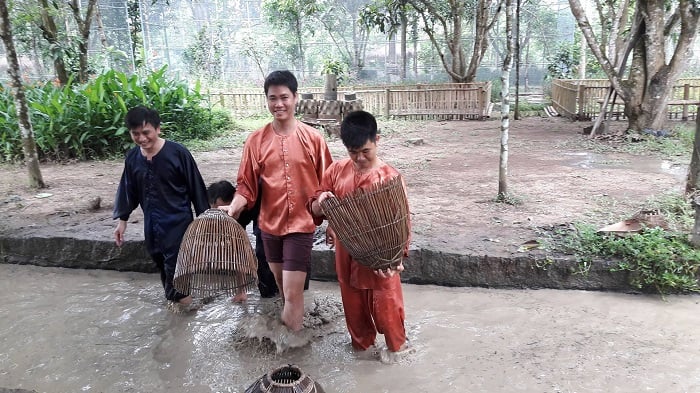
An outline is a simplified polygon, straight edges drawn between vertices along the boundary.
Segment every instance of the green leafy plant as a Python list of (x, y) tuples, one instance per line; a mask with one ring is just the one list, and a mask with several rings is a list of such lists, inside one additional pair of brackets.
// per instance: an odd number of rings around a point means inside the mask
[(680, 233), (667, 231), (661, 228), (646, 228), (639, 232), (622, 236), (600, 233), (591, 225), (578, 223), (569, 228), (556, 231), (549, 236), (547, 249), (575, 256), (579, 266), (577, 273), (587, 273), (595, 260), (610, 259), (617, 261), (617, 267), (612, 271), (626, 271), (630, 273), (630, 284), (637, 289), (654, 289), (663, 295), (670, 292), (695, 291), (700, 290), (697, 274), (700, 263), (700, 251), (693, 248), (687, 241), (687, 236)]
[(347, 72), (347, 68), (346, 64), (340, 61), (331, 59), (325, 59), (323, 63), (321, 74), (324, 75), (330, 74), (331, 75), (336, 75), (338, 85), (342, 84), (342, 83)]
[[(110, 158), (121, 154), (133, 144), (123, 123), (126, 112), (131, 108), (138, 105), (150, 106), (160, 112), (164, 134), (171, 139), (183, 142), (190, 140), (206, 140), (233, 126), (229, 114), (222, 110), (212, 110), (197, 86), (190, 88), (186, 83), (167, 78), (163, 68), (142, 78), (110, 70), (98, 76), (85, 85), (75, 84), (71, 80), (64, 86), (55, 86), (49, 83), (26, 88), (35, 140), (41, 158), (51, 160)], [(21, 139), (17, 125), (14, 102), (8, 88), (0, 91), (0, 158), (4, 161), (13, 161), (22, 158)]]

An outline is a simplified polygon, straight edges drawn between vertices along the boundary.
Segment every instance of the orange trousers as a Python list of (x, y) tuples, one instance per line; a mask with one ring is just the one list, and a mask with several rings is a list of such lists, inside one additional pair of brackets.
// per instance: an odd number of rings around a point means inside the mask
[(405, 315), (401, 282), (398, 276), (391, 278), (391, 285), (386, 289), (357, 289), (345, 283), (340, 283), (341, 296), (346, 318), (346, 323), (351, 337), (353, 349), (365, 350), (375, 343), (377, 332), (384, 335), (387, 346), (390, 351), (398, 351), (406, 340), (404, 323)]

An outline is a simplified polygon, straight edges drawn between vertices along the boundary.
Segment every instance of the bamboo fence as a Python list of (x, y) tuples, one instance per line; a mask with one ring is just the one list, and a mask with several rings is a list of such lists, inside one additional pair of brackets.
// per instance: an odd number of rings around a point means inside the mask
[[(415, 120), (432, 119), (483, 119), (489, 117), (492, 106), (490, 101), (491, 91), (491, 82), (435, 84), (401, 85), (383, 85), (367, 87), (338, 87), (338, 99), (342, 101), (344, 94), (353, 93), (362, 103), (363, 109), (373, 114), (388, 117), (398, 117)], [(248, 116), (265, 112), (266, 104), (265, 95), (261, 90), (245, 89), (234, 90), (210, 93), (210, 101), (230, 110), (237, 116)], [(300, 94), (311, 94), (315, 100), (323, 100), (324, 92), (322, 87), (307, 87), (298, 89)]]
[[(608, 79), (571, 80), (555, 79), (552, 84), (552, 105), (558, 113), (573, 120), (590, 120), (599, 116), (602, 103), (608, 93), (610, 85)], [(670, 119), (677, 119), (688, 120), (697, 118), (700, 104), (700, 78), (687, 78), (677, 80), (672, 89), (668, 105), (668, 115)], [(617, 119), (624, 119), (624, 104), (618, 97), (612, 108), (607, 111), (607, 116)]]

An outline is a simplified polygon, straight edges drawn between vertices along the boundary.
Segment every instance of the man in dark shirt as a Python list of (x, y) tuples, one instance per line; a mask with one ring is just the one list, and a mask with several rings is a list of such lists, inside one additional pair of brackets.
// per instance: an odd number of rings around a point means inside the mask
[(143, 107), (135, 107), (128, 111), (125, 122), (132, 139), (137, 146), (128, 151), (126, 155), (124, 168), (115, 198), (113, 218), (120, 219), (114, 233), (117, 247), (124, 243), (124, 234), (130, 214), (140, 205), (144, 215), (144, 231), (147, 249), (160, 272), (166, 300), (188, 307), (192, 302), (191, 296), (178, 292), (173, 286), (173, 282), (179, 249), (184, 234), (189, 224), (193, 221), (192, 206), (198, 216), (209, 208), (206, 187), (193, 157), (185, 147), (177, 143), (163, 139), (160, 135), (160, 118), (157, 111)]

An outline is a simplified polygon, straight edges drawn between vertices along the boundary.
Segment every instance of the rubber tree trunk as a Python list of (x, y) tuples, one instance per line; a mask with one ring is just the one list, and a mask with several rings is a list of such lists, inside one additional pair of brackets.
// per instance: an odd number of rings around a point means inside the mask
[(514, 47), (515, 47), (513, 30), (514, 6), (513, 2), (518, 0), (506, 0), (506, 25), (507, 47), (506, 55), (503, 63), (501, 77), (501, 93), (502, 97), (501, 110), (501, 127), (500, 150), (498, 194), (502, 196), (507, 195), (508, 191), (507, 184), (508, 152), (509, 126), (510, 96), (510, 86), (509, 77), (513, 62)]
[(7, 3), (4, 0), (0, 2), (0, 35), (5, 46), (8, 66), (8, 71), (13, 92), (18, 120), (18, 125), (20, 130), (25, 161), (29, 174), (29, 182), (30, 186), (38, 188), (46, 188), (40, 170), (37, 150), (33, 135), (32, 125), (29, 116), (29, 111), (22, 82), (20, 68), (14, 44), (7, 7)]

